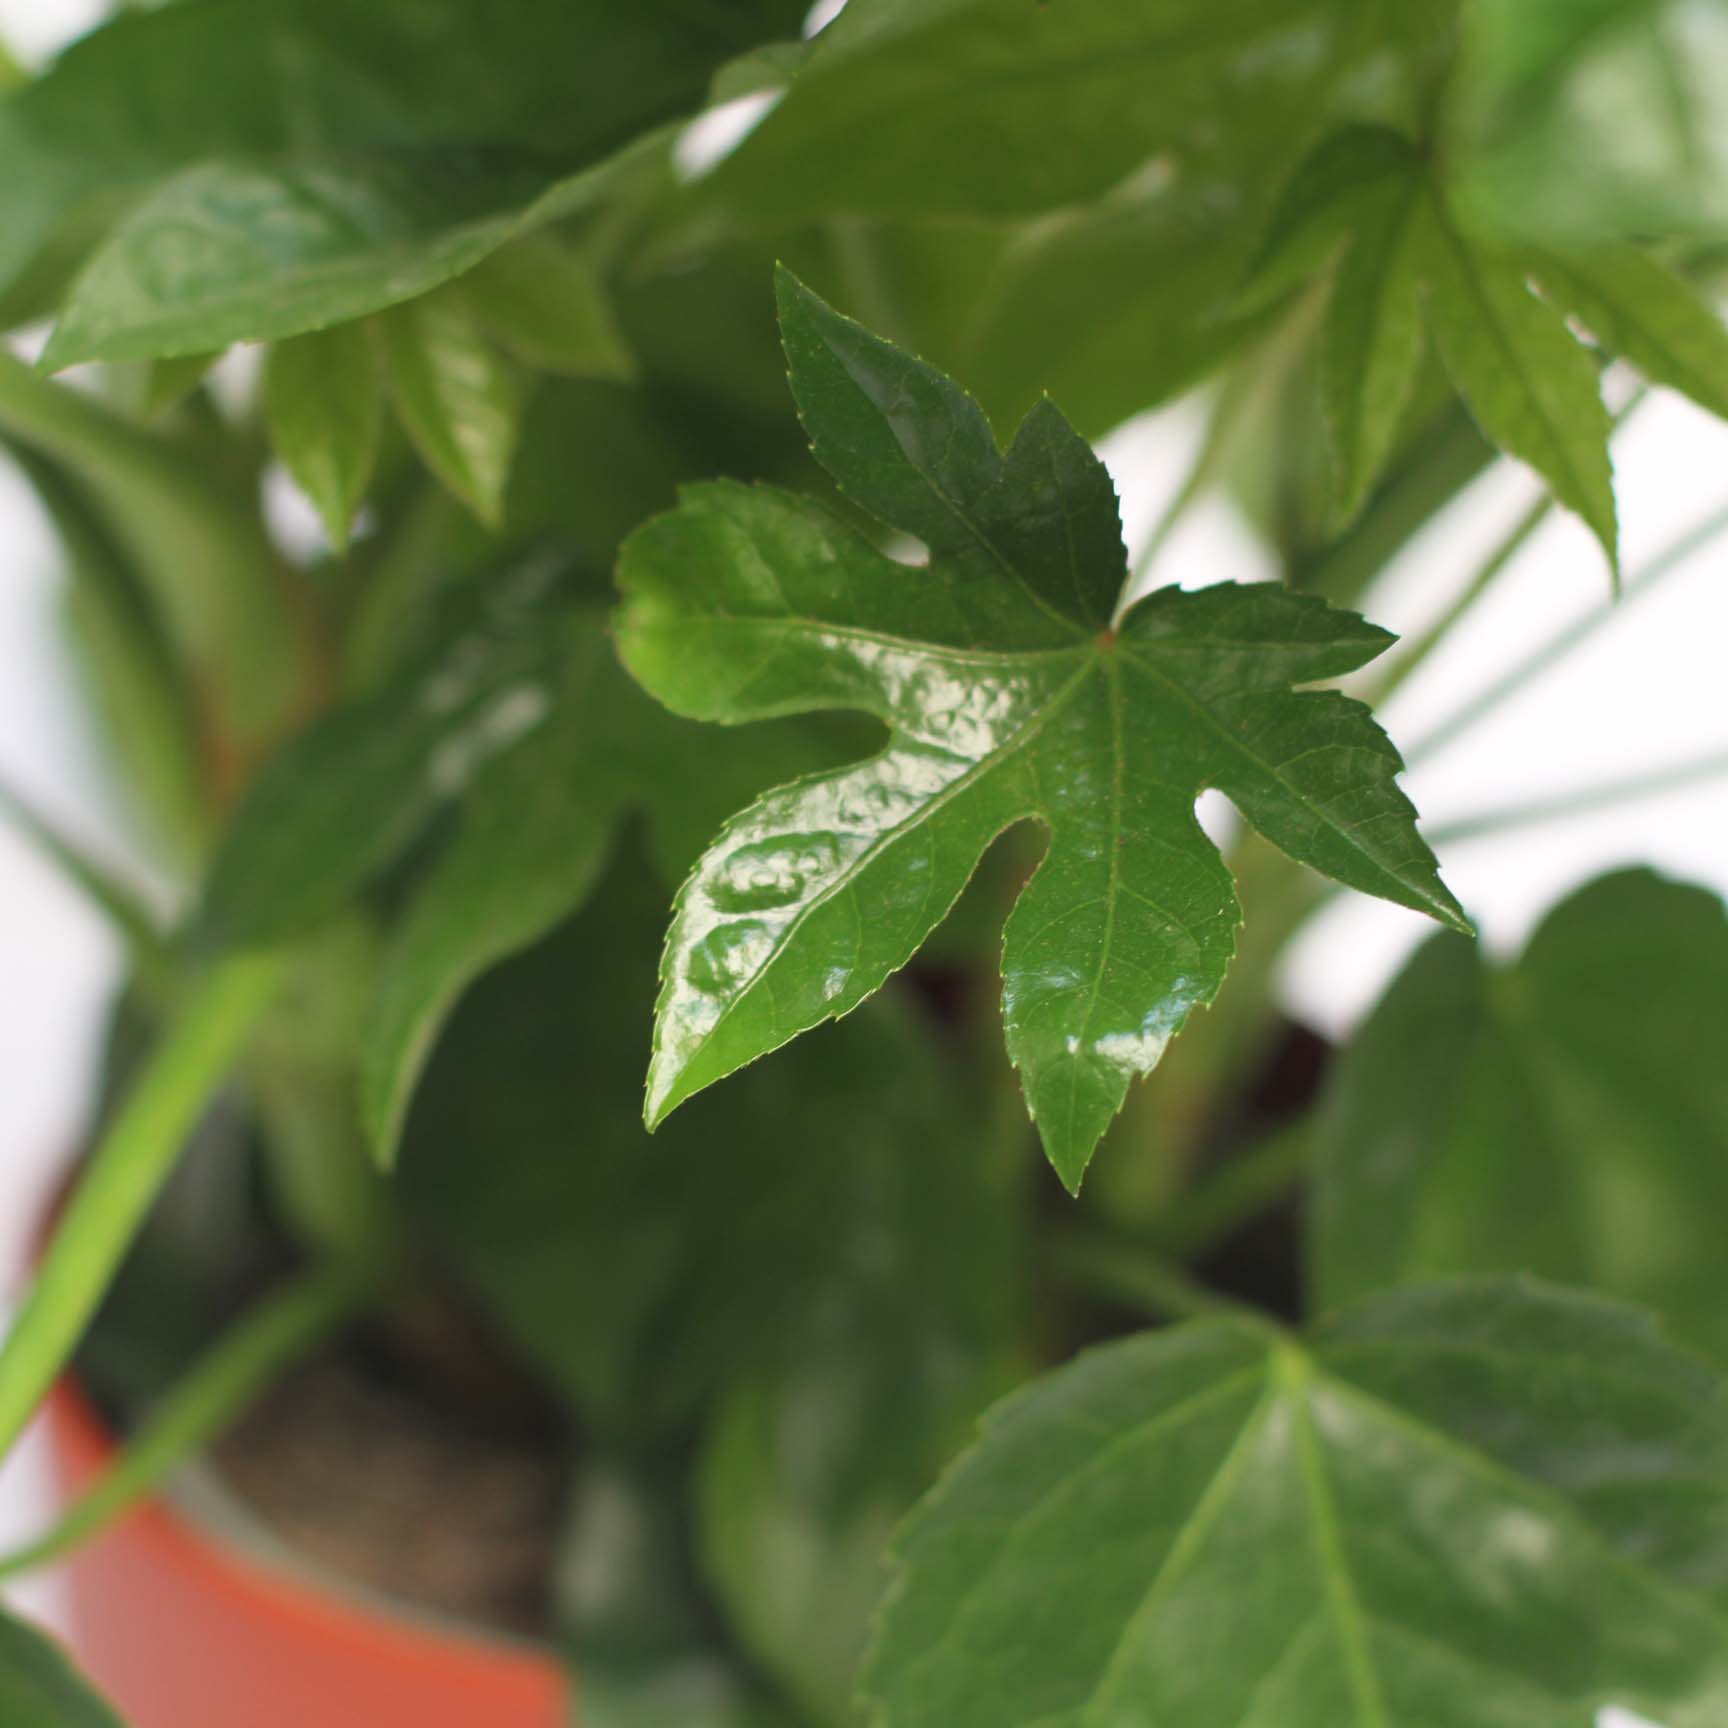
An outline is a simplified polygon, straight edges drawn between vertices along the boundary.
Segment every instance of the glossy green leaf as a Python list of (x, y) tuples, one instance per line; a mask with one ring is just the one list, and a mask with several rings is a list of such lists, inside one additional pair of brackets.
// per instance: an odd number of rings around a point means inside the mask
[(265, 377), (267, 419), (273, 447), (291, 476), (317, 509), (331, 544), (339, 553), (346, 549), (350, 525), (370, 483), (378, 457), (383, 424), (383, 398), (377, 356), (366, 329), (356, 326), (342, 326), (276, 344), (269, 352)]
[(1482, 430), (1498, 447), (1534, 467), (1560, 502), (1583, 518), (1617, 568), (1618, 526), (1608, 442), (1609, 418), (1602, 400), (1596, 363), (1571, 333), (1562, 314), (1533, 293), (1526, 270), (1514, 255), (1464, 233), (1436, 196), (1417, 204), (1417, 235), (1427, 287), (1430, 326), (1446, 368)]
[(1051, 852), (1009, 920), (1004, 959), (1007, 1041), (1053, 1165), (1072, 1189), (1134, 1077), (1150, 1070), (1192, 1007), (1216, 993), (1233, 950), (1238, 913), (1228, 872), (1192, 814), (1200, 790), (1216, 785), (1289, 854), (1350, 884), (1463, 925), (1395, 783), (1399, 757), (1362, 708), (1332, 693), (1295, 694), (1289, 686), (1337, 675), (1371, 660), (1389, 638), (1360, 619), (1272, 586), (1155, 593), (1111, 627), (1127, 564), (1108, 474), (1047, 401), (1029, 415), (1005, 457), (977, 405), (939, 373), (877, 339), (783, 277), (782, 324), (796, 398), (815, 453), (854, 501), (930, 548), (928, 568), (893, 562), (820, 507), (770, 489), (718, 484), (687, 490), (681, 509), (640, 529), (622, 554), (620, 644), (630, 670), (675, 712), (729, 722), (828, 707), (863, 708), (891, 728), (887, 749), (870, 762), (773, 792), (729, 823), (680, 894), (667, 947), (648, 1102), (648, 1120), (820, 1021), (847, 1013), (908, 959), (956, 899), (983, 851), (1009, 826), (1035, 819), (1051, 830)]
[(486, 337), (462, 295), (447, 293), (415, 300), (381, 315), (376, 322), (392, 397), (403, 425), (428, 467), (488, 525), (497, 525), (519, 433), (523, 385), (514, 368)]
[(773, 1364), (821, 1289), (880, 1254), (903, 1272), (902, 1300), (922, 1305), (924, 1324), (951, 1343), (989, 1332), (1004, 1284), (1004, 1193), (921, 1026), (882, 1003), (705, 1099), (651, 1140), (620, 1074), (635, 1070), (650, 1018), (666, 892), (635, 846), (624, 848), (594, 899), (550, 937), (480, 980), (458, 1007), (432, 1055), (410, 1113), (396, 1183), (417, 1227), (576, 1409), (608, 1435), (640, 1438), (686, 1422), (714, 1392)]
[(1468, 75), (1460, 89), (1456, 172), (1474, 205), (1509, 237), (1637, 238), (1676, 233), (1719, 236), (1728, 231), (1728, 35), (1720, 0), (1484, 0), (1469, 9)]
[(634, 362), (613, 314), (604, 279), (595, 263), (578, 249), (547, 235), (531, 235), (492, 254), (468, 276), (464, 288), (477, 319), (523, 361), (538, 368), (575, 377), (629, 377)]
[(1603, 878), (1553, 910), (1514, 965), (1490, 967), (1470, 945), (1443, 939), (1420, 951), (1342, 1057), (1320, 1126), (1321, 1172), (1314, 1209), (1315, 1278), (1322, 1303), (1340, 1302), (1385, 1285), (1470, 1270), (1530, 1270), (1657, 1306), (1673, 1326), (1728, 1361), (1728, 1268), (1722, 1253), (1721, 1219), (1728, 1214), (1728, 1075), (1704, 1054), (1728, 1041), (1728, 918), (1715, 895), (1634, 870)]
[(1631, 247), (1612, 247), (1580, 254), (1539, 253), (1532, 266), (1546, 294), (1589, 329), (1605, 349), (1626, 359), (1653, 382), (1676, 389), (1715, 414), (1728, 417), (1728, 333), (1718, 312), (1686, 280), (1650, 254)]
[(0, 1613), (0, 1716), (9, 1728), (123, 1728), (119, 1717), (87, 1686), (55, 1644), (22, 1621)]
[(357, 891), (394, 860), (438, 810), (464, 794), (478, 769), (543, 722), (570, 634), (560, 623), (567, 586), (564, 572), (539, 558), (485, 573), (455, 594), (399, 675), (374, 695), (333, 711), (283, 749), (262, 771), (230, 821), (206, 885), (202, 921), (210, 936), (235, 944), (269, 943), (304, 933), (339, 913)]
[(1199, 1322), (1098, 1349), (998, 1408), (976, 1449), (925, 1502), (896, 1543), (897, 1577), (864, 1678), (879, 1728), (1596, 1728), (1612, 1706), (1676, 1728), (1707, 1728), (1728, 1713), (1728, 1392), (1717, 1375), (1669, 1347), (1641, 1314), (1534, 1284), (1469, 1283), (1397, 1293), (1334, 1317), (1303, 1342), (1248, 1321)]
[(97, 202), (144, 193), (75, 286), (50, 362), (188, 352), (188, 345), (295, 334), (396, 303), (457, 274), (518, 231), (585, 195), (579, 181), (645, 135), (701, 105), (712, 73), (734, 56), (798, 30), (801, 0), (746, 0), (694, 16), (678, 0), (495, 7), (478, 0), (376, 0), (359, 12), (343, 0), (185, 0), (170, 13), (130, 13), (97, 30), (0, 111), (0, 151), (10, 170), (0, 191), (0, 282), (8, 281)]

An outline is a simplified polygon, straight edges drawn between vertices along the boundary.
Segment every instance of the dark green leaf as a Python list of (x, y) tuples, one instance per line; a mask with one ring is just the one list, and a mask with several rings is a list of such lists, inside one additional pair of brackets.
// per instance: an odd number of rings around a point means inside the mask
[(602, 273), (584, 253), (547, 235), (532, 235), (494, 253), (471, 273), (464, 286), (476, 318), (521, 359), (538, 368), (577, 377), (629, 377), (634, 361), (615, 321)]
[(885, 1005), (802, 1044), (783, 1061), (758, 1067), (650, 1140), (619, 1075), (636, 1064), (650, 1018), (665, 893), (635, 848), (627, 848), (593, 901), (550, 938), (481, 980), (458, 1008), (432, 1056), (408, 1122), (397, 1183), (413, 1218), (564, 1395), (606, 1432), (640, 1436), (686, 1420), (704, 1396), (768, 1361), (836, 1273), (884, 1249), (905, 1274), (903, 1300), (922, 1304), (934, 1337), (968, 1337), (987, 1324), (1001, 1288), (1000, 1189), (942, 1078), (927, 1036)]
[(0, 1613), (0, 1717), (8, 1728), (123, 1728), (118, 1716), (87, 1687), (55, 1644), (18, 1619)]
[(1718, 0), (1484, 0), (1470, 8), (1469, 75), (1461, 87), (1458, 174), (1470, 199), (1510, 237), (1630, 238), (1679, 233), (1719, 236), (1728, 231), (1728, 182), (1721, 171), (1723, 131), (1728, 127), (1728, 49)]
[(490, 571), (460, 592), (401, 675), (375, 695), (332, 712), (284, 749), (261, 773), (232, 819), (207, 884), (202, 919), (208, 933), (233, 944), (268, 943), (302, 933), (331, 917), (411, 842), (437, 810), (464, 793), (478, 768), (545, 720), (562, 653), (570, 647), (571, 630), (558, 611), (564, 574), (539, 557), (502, 572)]
[(622, 791), (606, 751), (610, 739), (594, 715), (597, 702), (620, 693), (608, 642), (595, 630), (570, 653), (547, 718), (514, 746), (479, 768), (464, 803), (459, 832), (416, 893), (412, 907), (385, 960), (363, 1058), (362, 1097), (367, 1130), (378, 1157), (392, 1160), (409, 1100), (434, 1039), (462, 990), (480, 973), (560, 923), (588, 894), (609, 857)]
[(1072, 1188), (1135, 1075), (1149, 1071), (1192, 1007), (1214, 995), (1230, 959), (1238, 914), (1228, 872), (1193, 817), (1199, 791), (1217, 785), (1285, 851), (1340, 880), (1463, 925), (1395, 783), (1399, 757), (1362, 708), (1332, 693), (1294, 694), (1288, 686), (1338, 675), (1371, 659), (1389, 638), (1357, 618), (1273, 587), (1158, 592), (1110, 628), (1127, 569), (1112, 487), (1103, 467), (1047, 401), (1029, 415), (1005, 458), (979, 408), (946, 378), (870, 335), (785, 278), (782, 319), (794, 390), (814, 451), (854, 500), (930, 547), (928, 569), (892, 562), (820, 508), (776, 491), (719, 484), (688, 490), (680, 510), (639, 530), (622, 557), (621, 649), (635, 674), (677, 713), (730, 722), (830, 707), (865, 709), (891, 728), (887, 750), (867, 763), (771, 793), (728, 825), (681, 892), (667, 951), (647, 1109), (656, 1122), (686, 1097), (823, 1020), (846, 1013), (906, 962), (955, 900), (986, 847), (1007, 828), (1032, 818), (1051, 830), (1051, 853), (1009, 920), (1004, 961), (1008, 1042), (1053, 1164)]
[(997, 1410), (975, 1452), (926, 1500), (895, 1546), (898, 1575), (864, 1679), (885, 1728), (1599, 1728), (1610, 1705), (1680, 1728), (1706, 1728), (1728, 1712), (1728, 1386), (1666, 1343), (1638, 1313), (1535, 1285), (1482, 1283), (1401, 1292), (1336, 1317), (1304, 1343), (1249, 1322), (1200, 1322), (1096, 1350)]
[(401, 422), (429, 468), (488, 525), (498, 524), (519, 431), (522, 408), (522, 383), (515, 370), (486, 338), (460, 292), (447, 292), (413, 301), (380, 315), (377, 321), (391, 391)]
[(276, 344), (269, 353), (265, 378), (268, 425), (273, 446), (288, 472), (318, 510), (330, 542), (340, 552), (346, 549), (349, 527), (369, 485), (378, 456), (383, 422), (383, 399), (377, 357), (367, 331), (360, 326), (342, 326)]
[(358, 11), (345, 0), (186, 0), (168, 12), (125, 15), (95, 32), (1, 110), (0, 283), (9, 281), (95, 200), (143, 190), (150, 195), (90, 265), (51, 352), (54, 363), (185, 351), (188, 344), (298, 334), (414, 296), (468, 267), (523, 226), (553, 216), (587, 191), (576, 181), (652, 130), (700, 106), (714, 70), (769, 38), (796, 35), (803, 0), (746, 0), (694, 14), (678, 0), (496, 7), (481, 0), (377, 0)]
[(1687, 281), (1651, 255), (1629, 247), (1613, 247), (1579, 255), (1547, 253), (1536, 255), (1532, 265), (1547, 295), (1584, 324), (1609, 352), (1623, 356), (1654, 382), (1676, 389), (1717, 415), (1728, 417), (1728, 334), (1718, 313)]
[(1674, 1326), (1728, 1360), (1728, 1276), (1720, 1222), (1728, 1213), (1728, 1074), (1704, 1053), (1728, 1045), (1728, 920), (1716, 896), (1635, 870), (1602, 879), (1552, 911), (1515, 966), (1490, 968), (1470, 945), (1443, 938), (1420, 951), (1343, 1056), (1321, 1123), (1321, 1172), (1314, 1221), (1318, 1297), (1329, 1305), (1389, 1284), (1470, 1270), (1532, 1270), (1656, 1305)]
[(1513, 255), (1463, 233), (1436, 196), (1418, 202), (1416, 239), (1427, 284), (1430, 327), (1449, 373), (1485, 434), (1503, 450), (1534, 467), (1560, 502), (1583, 518), (1617, 568), (1617, 517), (1608, 447), (1609, 417), (1602, 401), (1596, 363), (1571, 334), (1561, 313), (1533, 294), (1524, 268)]

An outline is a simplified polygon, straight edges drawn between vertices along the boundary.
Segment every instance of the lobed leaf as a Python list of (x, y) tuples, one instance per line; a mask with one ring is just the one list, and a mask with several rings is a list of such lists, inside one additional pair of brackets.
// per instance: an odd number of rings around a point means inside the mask
[(1698, 1054), (1728, 1040), (1728, 919), (1717, 896), (1634, 869), (1602, 878), (1553, 909), (1514, 965), (1491, 967), (1471, 946), (1442, 938), (1416, 955), (1341, 1058), (1320, 1119), (1320, 1173), (1312, 1217), (1314, 1275), (1320, 1301), (1332, 1305), (1392, 1284), (1472, 1271), (1530, 1270), (1652, 1305), (1680, 1332), (1728, 1361), (1728, 1270), (1721, 1251), (1721, 1218), (1728, 1213), (1728, 1075)]
[(1252, 1321), (1204, 1321), (1097, 1349), (997, 1409), (976, 1448), (925, 1501), (895, 1544), (896, 1574), (863, 1682), (883, 1728), (1389, 1728), (1597, 1728), (1613, 1708), (1684, 1728), (1720, 1721), (1728, 1703), (1728, 1389), (1718, 1376), (1670, 1347), (1639, 1313), (1531, 1283), (1476, 1282), (1408, 1290), (1334, 1316), (1301, 1342)]
[(639, 529), (621, 556), (620, 651), (643, 684), (677, 713), (730, 722), (830, 707), (864, 709), (888, 726), (887, 747), (874, 759), (770, 793), (727, 825), (680, 894), (667, 947), (647, 1105), (652, 1124), (690, 1095), (821, 1021), (848, 1012), (908, 960), (953, 903), (987, 847), (1011, 825), (1035, 819), (1050, 831), (1050, 852), (1008, 923), (1003, 964), (1008, 1044), (1053, 1165), (1072, 1189), (1134, 1076), (1149, 1071), (1190, 1010), (1216, 993), (1233, 950), (1237, 910), (1228, 872), (1193, 817), (1195, 797), (1216, 785), (1277, 845), (1326, 874), (1464, 927), (1395, 783), (1398, 755), (1359, 704), (1289, 686), (1336, 676), (1369, 661), (1390, 639), (1358, 618), (1271, 586), (1156, 593), (1111, 627), (1127, 564), (1106, 470), (1047, 401), (1029, 415), (1004, 456), (977, 406), (940, 373), (874, 337), (782, 275), (782, 324), (795, 397), (815, 452), (850, 497), (929, 548), (928, 568), (897, 564), (820, 508), (774, 490), (723, 483), (687, 489), (680, 509)]

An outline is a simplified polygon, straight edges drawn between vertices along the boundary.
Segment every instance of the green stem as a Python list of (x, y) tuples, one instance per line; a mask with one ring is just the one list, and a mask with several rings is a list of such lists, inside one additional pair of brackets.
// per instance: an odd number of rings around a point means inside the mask
[(159, 924), (138, 894), (70, 838), (23, 795), (0, 780), (0, 817), (4, 817), (107, 921), (126, 944), (135, 969), (161, 982), (172, 971), (167, 949)]
[(1625, 582), (1618, 599), (1594, 610), (1559, 631), (1497, 679), (1469, 699), (1404, 753), (1407, 766), (1414, 766), (1476, 728), (1503, 705), (1593, 637), (1608, 621), (1622, 615), (1633, 602), (1648, 595), (1712, 540), (1728, 530), (1728, 506), (1716, 510), (1665, 547), (1642, 571)]
[(1250, 1312), (1244, 1306), (1199, 1284), (1177, 1265), (1137, 1244), (1075, 1226), (1058, 1231), (1046, 1245), (1049, 1267), (1065, 1281), (1104, 1300), (1130, 1306), (1162, 1319), (1206, 1318)]
[(351, 1316), (366, 1296), (366, 1286), (349, 1267), (332, 1265), (315, 1268), (269, 1296), (241, 1318), (189, 1371), (140, 1429), (121, 1457), (57, 1523), (28, 1546), (0, 1558), (0, 1581), (56, 1561), (101, 1532), (161, 1482), (188, 1457), (205, 1448), (236, 1420), (262, 1390)]
[(1156, 1225), (1155, 1236), (1161, 1251), (1185, 1262), (1200, 1257), (1291, 1193), (1308, 1172), (1313, 1155), (1313, 1123), (1306, 1117), (1273, 1133), (1230, 1161), (1208, 1180), (1178, 1197)]
[(8, 1452), (70, 1356), (201, 1113), (244, 1048), (281, 982), (285, 962), (277, 956), (232, 958), (216, 967), (191, 995), (93, 1155), (58, 1225), (37, 1278), (0, 1353), (0, 1457)]
[[(1545, 490), (1493, 549), (1448, 608), (1420, 635), (1403, 644), (1387, 674), (1376, 684), (1371, 701), (1376, 706), (1384, 702), (1416, 672), (1513, 563), (1519, 553), (1555, 510), (1554, 496)], [(1613, 418), (1613, 430), (1619, 431), (1648, 397), (1648, 388), (1639, 386)]]
[(1728, 751), (1718, 751), (1651, 772), (1628, 776), (1547, 799), (1485, 812), (1436, 828), (1427, 836), (1434, 847), (1446, 847), (1563, 818), (1609, 808), (1728, 776)]

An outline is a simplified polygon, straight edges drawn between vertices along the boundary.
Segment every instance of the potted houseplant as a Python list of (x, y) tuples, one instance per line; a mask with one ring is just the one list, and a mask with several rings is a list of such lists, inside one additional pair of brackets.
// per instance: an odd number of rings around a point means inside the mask
[[(15, 798), (11, 810), (107, 909), (130, 946), (90, 1136), (0, 1358), (0, 1449), (48, 1400), (73, 1493), (65, 1518), (3, 1571), (72, 1558), (84, 1673), (22, 1620), (0, 1620), (0, 1722), (32, 1728), (274, 1728), (275, 1723), (927, 1728), (1704, 1725), (1728, 1720), (1727, 920), (1713, 893), (1627, 869), (1566, 898), (1519, 956), (1485, 955), (1400, 787), (1401, 755), (1370, 711), (1489, 590), (1544, 513), (1571, 512), (1602, 546), (1601, 608), (1529, 653), (1544, 665), (1673, 565), (1620, 569), (1609, 441), (1634, 374), (1728, 414), (1728, 339), (1710, 298), (1728, 214), (1714, 141), (1727, 62), (1713, 9), (1654, 0), (1365, 6), (1341, 0), (850, 0), (639, 1), (181, 0), (120, 13), (0, 102), (0, 437), (59, 527), (77, 636), (145, 856), (180, 892), (169, 922)], [(1356, 1038), (1332, 1052), (1279, 1017), (1275, 964), (1330, 885), (1411, 907), (1435, 929)], [(1535, 470), (1544, 501), (1400, 651), (1357, 606), (1399, 549), (1498, 459)], [(1087, 440), (1189, 390), (1211, 415), (1192, 473), (1131, 567), (1110, 476)], [(1226, 490), (1277, 561), (1276, 583), (1168, 568), (1168, 529), (1209, 489)], [(1242, 818), (1222, 851), (1193, 814), (1210, 789)]]

